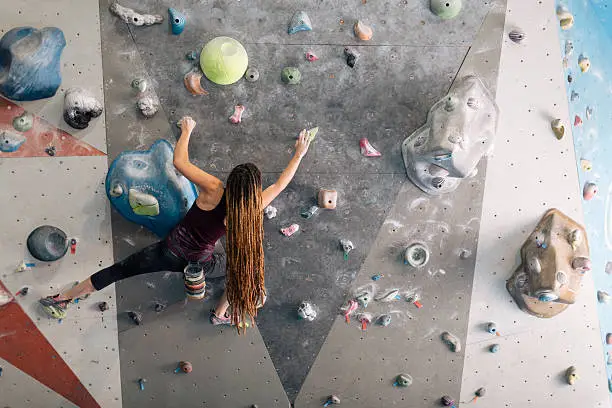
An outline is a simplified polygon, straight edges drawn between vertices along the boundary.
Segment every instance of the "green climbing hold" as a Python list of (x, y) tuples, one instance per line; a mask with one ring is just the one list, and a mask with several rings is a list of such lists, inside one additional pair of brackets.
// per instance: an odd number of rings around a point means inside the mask
[(13, 121), (13, 126), (17, 131), (22, 132), (28, 131), (32, 128), (33, 124), (34, 118), (32, 114), (26, 111), (24, 111), (21, 115), (14, 118)]
[(462, 0), (430, 0), (430, 8), (433, 13), (439, 17), (443, 19), (451, 19), (457, 16), (461, 10), (462, 4)]
[(202, 70), (207, 78), (214, 83), (221, 85), (227, 85), (235, 83), (242, 78), (246, 71), (248, 66), (248, 56), (246, 51), (242, 44), (236, 40), (229, 37), (217, 37), (207, 43), (202, 50), (200, 57), (200, 63)]
[(282, 70), (281, 75), (281, 79), (284, 83), (289, 84), (299, 84), (301, 80), (301, 74), (298, 68), (292, 67), (286, 67)]

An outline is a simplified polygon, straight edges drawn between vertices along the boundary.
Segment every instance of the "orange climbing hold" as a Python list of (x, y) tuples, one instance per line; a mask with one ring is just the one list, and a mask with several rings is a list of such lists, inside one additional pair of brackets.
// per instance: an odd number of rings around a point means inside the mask
[(360, 40), (364, 41), (368, 41), (372, 38), (373, 34), (373, 31), (371, 27), (360, 21), (357, 21), (354, 26), (354, 30), (355, 34)]
[(194, 95), (206, 95), (209, 93), (201, 87), (201, 82), (202, 74), (192, 71), (185, 75), (184, 82), (185, 86), (190, 93)]

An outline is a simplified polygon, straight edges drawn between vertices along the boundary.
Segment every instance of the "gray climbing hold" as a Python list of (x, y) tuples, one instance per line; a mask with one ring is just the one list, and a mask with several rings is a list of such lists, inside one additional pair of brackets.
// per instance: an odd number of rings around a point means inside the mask
[(250, 82), (254, 82), (258, 80), (259, 78), (259, 73), (257, 69), (255, 68), (249, 67), (245, 73), (245, 79)]
[(414, 243), (406, 248), (404, 256), (404, 263), (409, 265), (413, 267), (420, 267), (426, 265), (429, 259), (429, 252), (426, 247), (422, 244), (418, 243)]
[(31, 113), (25, 111), (20, 115), (13, 119), (13, 126), (17, 131), (21, 132), (25, 132), (31, 129), (33, 125), (34, 117)]
[(80, 88), (71, 88), (66, 91), (64, 101), (64, 112), (63, 116), (66, 123), (76, 129), (83, 129), (87, 128), (91, 119), (95, 118), (101, 115), (103, 110), (103, 105), (87, 90)]
[(129, 8), (121, 6), (116, 0), (109, 6), (109, 10), (123, 21), (128, 24), (132, 24), (136, 26), (158, 24), (163, 21), (163, 17), (160, 15), (140, 14)]
[(131, 87), (135, 90), (141, 93), (146, 91), (147, 87), (147, 83), (146, 79), (140, 78), (135, 78), (131, 83)]
[(137, 102), (137, 107), (145, 117), (149, 118), (155, 115), (159, 109), (160, 103), (158, 97), (153, 93), (146, 93), (139, 98)]
[(128, 317), (137, 325), (141, 325), (143, 320), (143, 314), (139, 312), (135, 311), (128, 311)]
[(396, 378), (395, 384), (394, 385), (402, 387), (407, 387), (411, 385), (412, 385), (413, 381), (412, 377), (408, 374), (399, 374)]
[(281, 73), (281, 79), (284, 83), (289, 84), (296, 85), (294, 84), (299, 84), (301, 80), (301, 74), (297, 67), (284, 67)]
[(3, 152), (8, 153), (17, 151), (26, 140), (24, 136), (11, 131), (5, 130), (0, 133), (0, 151)]
[(391, 315), (387, 314), (380, 315), (376, 322), (379, 325), (385, 327), (389, 326), (392, 320)]
[(288, 34), (294, 34), (300, 31), (312, 31), (312, 25), (310, 19), (307, 14), (303, 11), (297, 11), (293, 16), (289, 24), (288, 29)]
[(48, 225), (44, 225), (37, 228), (30, 233), (27, 239), (27, 247), (32, 256), (41, 261), (48, 262), (55, 261), (63, 257), (67, 252), (69, 244), (66, 234), (61, 230), (59, 228)]
[(525, 35), (522, 31), (516, 30), (512, 30), (508, 35), (511, 40), (516, 43), (520, 43), (525, 39)]
[(459, 353), (461, 350), (461, 342), (458, 337), (448, 332), (443, 332), (441, 336), (441, 340), (447, 345), (452, 352)]
[(462, 0), (430, 0), (430, 9), (434, 14), (443, 19), (451, 19), (457, 16), (461, 10), (462, 4)]

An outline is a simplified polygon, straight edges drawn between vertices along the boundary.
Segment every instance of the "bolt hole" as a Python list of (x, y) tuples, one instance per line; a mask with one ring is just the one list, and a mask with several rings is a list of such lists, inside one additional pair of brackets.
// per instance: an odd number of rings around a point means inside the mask
[(178, 19), (179, 18), (175, 19), (175, 23), (179, 23), (181, 21)]

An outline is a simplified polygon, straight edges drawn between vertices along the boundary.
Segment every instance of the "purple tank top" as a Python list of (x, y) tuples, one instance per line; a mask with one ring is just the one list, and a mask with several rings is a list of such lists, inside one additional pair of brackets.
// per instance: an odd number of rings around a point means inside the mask
[(216, 243), (226, 232), (226, 228), (224, 224), (224, 220), (226, 215), (226, 200), (224, 194), (220, 202), (214, 209), (207, 211), (200, 209), (195, 202), (184, 217), (179, 223), (170, 233), (166, 239), (166, 243), (169, 249), (176, 255), (188, 261), (196, 262), (197, 261), (204, 262), (211, 258)]

